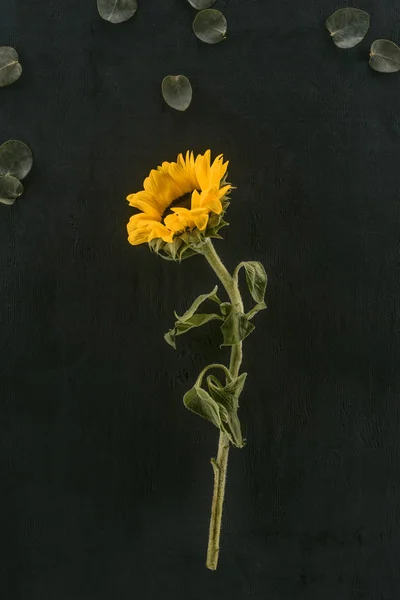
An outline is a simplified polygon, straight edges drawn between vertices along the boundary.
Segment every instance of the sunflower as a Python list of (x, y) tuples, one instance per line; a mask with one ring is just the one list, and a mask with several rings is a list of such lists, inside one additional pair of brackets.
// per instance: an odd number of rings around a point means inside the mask
[(224, 162), (222, 155), (217, 156), (211, 164), (211, 151), (207, 150), (203, 155), (199, 155), (195, 158), (193, 152), (187, 152), (185, 157), (180, 153), (176, 162), (164, 162), (157, 169), (153, 169), (144, 181), (143, 190), (126, 197), (130, 205), (141, 211), (131, 217), (127, 226), (128, 240), (133, 246), (148, 242), (152, 250), (158, 252), (166, 258), (183, 258), (195, 252), (193, 249), (207, 237), (221, 237), (216, 234), (220, 228), (226, 224), (222, 217), (229, 203), (227, 195), (232, 188), (226, 181), (226, 177), (228, 162)]

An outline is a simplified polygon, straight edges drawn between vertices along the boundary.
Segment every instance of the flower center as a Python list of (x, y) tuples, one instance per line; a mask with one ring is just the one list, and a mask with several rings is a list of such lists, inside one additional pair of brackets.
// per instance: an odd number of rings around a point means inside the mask
[(181, 207), (186, 208), (190, 210), (191, 208), (191, 200), (192, 192), (190, 192), (185, 194), (174, 200), (173, 201), (165, 210), (162, 215), (162, 222), (164, 221), (165, 217), (166, 217), (171, 214), (173, 214), (172, 208), (177, 207)]

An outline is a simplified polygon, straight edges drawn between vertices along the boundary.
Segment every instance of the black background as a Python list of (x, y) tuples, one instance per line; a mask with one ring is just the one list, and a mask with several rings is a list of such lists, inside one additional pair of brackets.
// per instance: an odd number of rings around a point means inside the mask
[[(332, 0), (219, 0), (215, 6), (226, 13), (229, 39), (215, 47), (200, 43), (190, 30), (195, 11), (183, 0), (142, 0), (133, 20), (114, 26), (99, 18), (95, 0), (1, 0), (0, 43), (16, 47), (25, 71), (17, 83), (0, 91), (0, 139), (18, 138), (31, 146), (36, 160), (23, 196), (11, 208), (0, 204), (2, 349), (1, 356), (1, 537), (4, 553), (1, 563), (3, 596), (11, 600), (186, 599), (397, 599), (400, 593), (399, 568), (399, 290), (400, 75), (378, 75), (368, 67), (368, 47), (377, 37), (400, 41), (399, 4), (393, 0), (356, 3), (371, 14), (371, 28), (365, 40), (351, 51), (336, 49), (324, 27), (325, 18), (344, 5)], [(245, 344), (244, 369), (250, 374), (240, 409), (247, 446), (231, 453), (219, 571), (210, 573), (204, 567), (212, 486), (210, 459), (216, 452), (218, 430), (185, 410), (181, 398), (206, 363), (229, 358), (219, 347), (219, 328), (211, 325), (179, 339), (176, 353), (164, 343), (163, 334), (173, 323), (173, 310), (182, 311), (196, 295), (212, 290), (216, 278), (201, 256), (174, 265), (127, 243), (125, 226), (132, 211), (124, 196), (140, 189), (148, 170), (190, 148), (199, 153), (208, 148), (230, 159), (230, 180), (237, 186), (227, 218), (231, 225), (216, 246), (230, 270), (241, 260), (261, 260), (269, 273), (268, 310), (256, 316), (256, 330)], [(195, 90), (188, 112), (178, 113), (163, 104), (159, 85), (166, 74), (188, 75)]]

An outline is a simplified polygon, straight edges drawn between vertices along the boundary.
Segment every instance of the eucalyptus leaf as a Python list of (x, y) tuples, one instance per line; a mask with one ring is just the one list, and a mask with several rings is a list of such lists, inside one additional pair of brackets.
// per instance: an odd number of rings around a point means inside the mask
[(136, 0), (97, 0), (97, 6), (100, 16), (111, 23), (116, 24), (121, 23), (128, 20), (136, 13), (138, 5)]
[(184, 322), (191, 318), (197, 310), (202, 303), (208, 299), (212, 300), (220, 305), (220, 301), (217, 295), (218, 287), (219, 286), (215, 286), (213, 290), (208, 294), (203, 294), (197, 297), (192, 304), (188, 310), (181, 316), (180, 316), (175, 313), (175, 316), (179, 321)]
[(221, 429), (222, 426), (220, 412), (218, 405), (207, 392), (200, 387), (194, 386), (184, 396), (183, 401), (185, 406), (191, 411), (214, 424), (217, 428)]
[(206, 9), (199, 12), (193, 22), (193, 30), (196, 36), (202, 41), (209, 44), (214, 44), (220, 42), (225, 39), (227, 28), (227, 22), (225, 17), (220, 11), (212, 9)]
[(25, 144), (16, 140), (9, 140), (0, 146), (0, 175), (11, 175), (20, 180), (24, 179), (31, 169), (33, 164), (33, 158), (31, 149)]
[(188, 1), (195, 9), (200, 10), (206, 9), (212, 6), (216, 1), (217, 0), (188, 0)]
[(8, 175), (3, 175), (5, 176), (0, 176), (0, 202), (7, 205), (12, 205), (19, 196), (23, 193), (24, 189), (22, 184), (19, 180), (12, 176)]
[(234, 275), (236, 278), (241, 268), (245, 269), (247, 285), (250, 292), (254, 300), (258, 303), (262, 303), (264, 300), (267, 283), (267, 275), (263, 266), (259, 261), (248, 261), (246, 262), (241, 262), (235, 270)]
[(18, 80), (22, 72), (22, 67), (19, 62), (19, 58), (17, 53), (14, 48), (6, 46), (0, 46), (0, 88), (11, 84)]
[(192, 99), (192, 87), (188, 78), (183, 75), (168, 75), (162, 82), (162, 94), (165, 101), (170, 107), (183, 112), (190, 106)]
[(223, 334), (223, 346), (231, 346), (239, 343), (245, 339), (255, 328), (246, 315), (242, 313), (237, 313), (236, 311), (232, 310), (229, 315), (224, 321), (221, 327), (221, 330)]
[(328, 18), (326, 22), (326, 26), (331, 35), (332, 39), (336, 46), (346, 49), (356, 46), (365, 36), (369, 28), (370, 20), (369, 14), (359, 9), (350, 7), (341, 9), (337, 11)]
[(383, 73), (392, 73), (400, 70), (400, 48), (392, 42), (388, 40), (381, 39), (373, 42), (370, 51), (369, 65), (376, 71)]

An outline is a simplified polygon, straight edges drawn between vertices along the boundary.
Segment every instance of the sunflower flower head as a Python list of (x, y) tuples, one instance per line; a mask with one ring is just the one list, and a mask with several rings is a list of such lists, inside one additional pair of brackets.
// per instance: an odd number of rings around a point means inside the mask
[(207, 237), (219, 237), (218, 230), (228, 224), (222, 219), (229, 204), (229, 193), (233, 186), (226, 182), (228, 162), (224, 162), (222, 154), (218, 156), (211, 163), (211, 153), (208, 149), (203, 155), (194, 156), (193, 152), (187, 152), (185, 158), (181, 153), (175, 162), (164, 162), (157, 169), (153, 169), (144, 181), (143, 190), (127, 196), (128, 203), (140, 211), (131, 217), (127, 226), (128, 240), (132, 245), (148, 243), (151, 250), (170, 260), (180, 260), (196, 253)]

